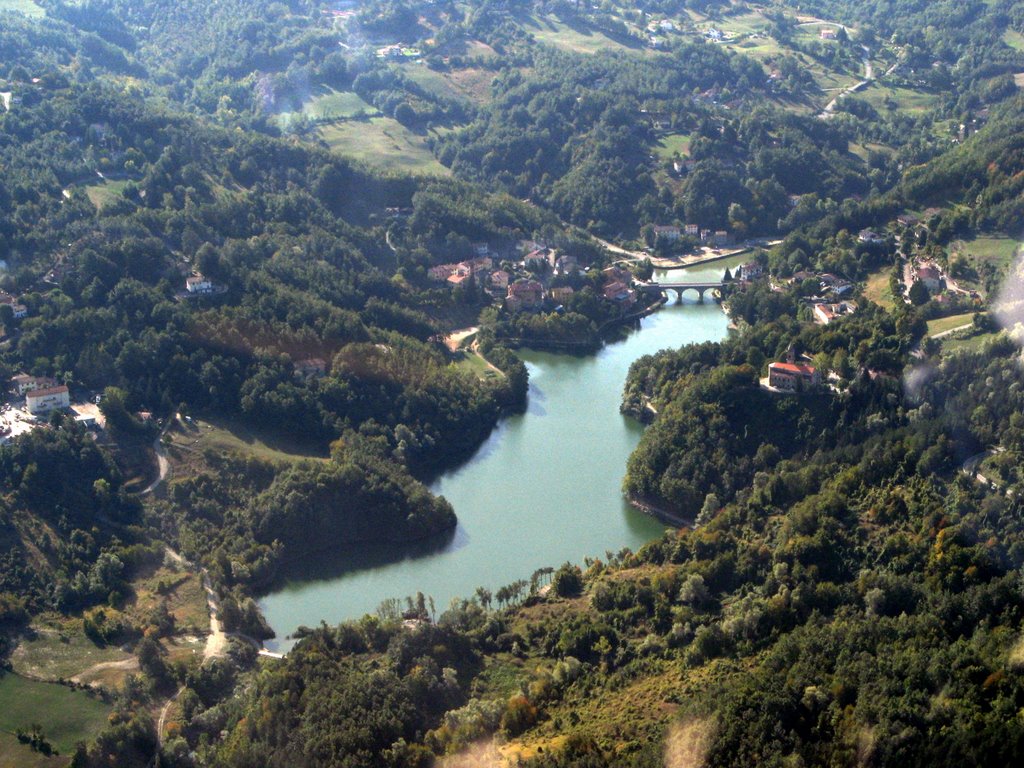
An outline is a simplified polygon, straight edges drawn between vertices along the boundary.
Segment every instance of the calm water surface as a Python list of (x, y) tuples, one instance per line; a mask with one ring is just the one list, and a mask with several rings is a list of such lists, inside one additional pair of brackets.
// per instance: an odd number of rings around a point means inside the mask
[[(379, 545), (337, 550), (301, 564), (279, 590), (261, 599), (261, 609), (280, 639), (267, 647), (288, 647), (286, 636), (300, 625), (331, 624), (373, 612), (384, 598), (414, 595), (418, 590), (433, 597), (439, 613), (453, 597), (470, 596), (479, 585), (493, 590), (543, 568), (640, 545), (662, 534), (663, 525), (626, 504), (620, 490), (627, 459), (640, 438), (643, 426), (617, 411), (629, 365), (642, 355), (688, 343), (722, 339), (728, 322), (718, 304), (671, 303), (641, 322), (641, 328), (589, 358), (524, 350), (520, 353), (531, 371), (528, 412), (502, 421), (471, 460), (439, 478), (431, 488), (451, 501), (460, 522), (453, 533), (411, 546)], [(706, 267), (655, 275), (657, 279), (714, 279), (732, 262), (721, 262)]]

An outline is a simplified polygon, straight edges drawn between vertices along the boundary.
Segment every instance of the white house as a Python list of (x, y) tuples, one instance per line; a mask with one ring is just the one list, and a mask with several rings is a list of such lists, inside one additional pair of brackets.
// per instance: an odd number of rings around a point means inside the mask
[(70, 406), (69, 390), (67, 386), (62, 385), (28, 392), (26, 396), (26, 408), (30, 414), (36, 415), (45, 414), (55, 410), (66, 408)]
[(186, 290), (192, 294), (203, 294), (212, 292), (213, 286), (211, 281), (201, 275), (194, 275), (186, 278)]

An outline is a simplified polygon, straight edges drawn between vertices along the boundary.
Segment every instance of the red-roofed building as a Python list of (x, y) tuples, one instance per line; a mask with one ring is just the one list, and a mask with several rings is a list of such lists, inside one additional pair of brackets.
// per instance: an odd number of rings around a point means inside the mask
[(792, 363), (774, 362), (769, 365), (769, 385), (774, 388), (785, 391), (798, 391), (820, 387), (821, 380), (820, 373), (812, 366)]

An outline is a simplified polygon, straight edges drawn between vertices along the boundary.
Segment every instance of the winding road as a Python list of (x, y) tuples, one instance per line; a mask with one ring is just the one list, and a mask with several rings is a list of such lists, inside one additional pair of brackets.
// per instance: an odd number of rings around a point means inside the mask
[(864, 79), (853, 85), (840, 91), (825, 107), (823, 111), (819, 114), (820, 118), (825, 119), (830, 118), (834, 113), (835, 108), (840, 100), (848, 94), (862, 90), (874, 81), (874, 71), (870, 56), (871, 54), (870, 49), (865, 46), (861, 46), (864, 53), (863, 62), (865, 69)]

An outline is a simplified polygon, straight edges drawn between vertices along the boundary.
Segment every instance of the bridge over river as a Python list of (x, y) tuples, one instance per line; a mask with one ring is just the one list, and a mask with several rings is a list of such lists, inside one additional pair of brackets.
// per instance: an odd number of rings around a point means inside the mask
[(696, 292), (700, 301), (704, 301), (705, 292), (720, 290), (724, 284), (722, 280), (717, 281), (689, 282), (636, 282), (636, 290), (651, 294), (658, 293), (667, 296), (669, 291), (676, 292), (677, 302), (681, 302), (683, 294), (690, 290)]

